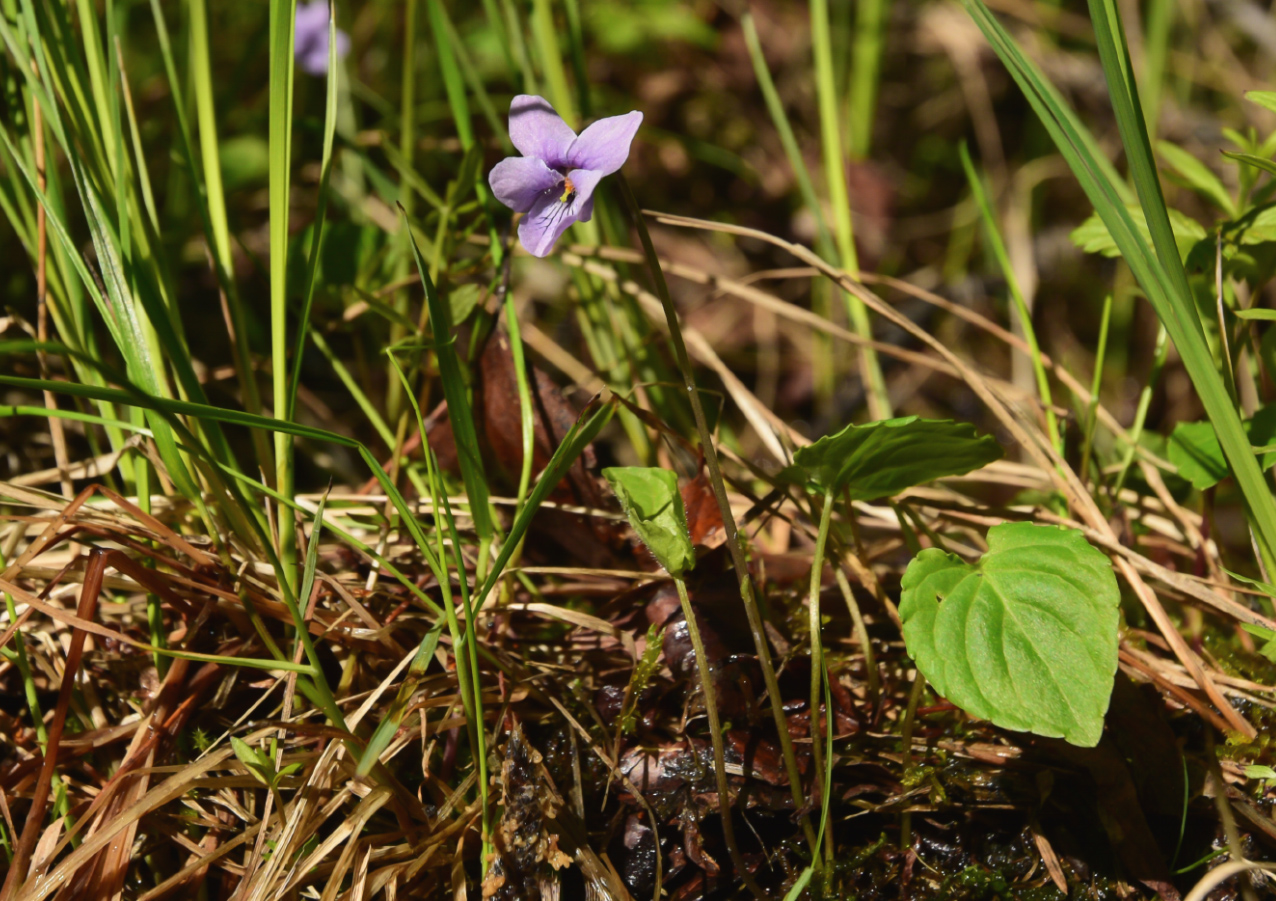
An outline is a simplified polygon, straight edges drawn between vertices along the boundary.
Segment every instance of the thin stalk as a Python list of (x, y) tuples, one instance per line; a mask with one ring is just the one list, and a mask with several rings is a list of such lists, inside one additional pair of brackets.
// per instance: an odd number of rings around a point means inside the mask
[[(799, 810), (805, 806), (800, 775), (759, 606), (755, 597), (742, 542), (728, 498), (718, 456), (702, 405), (677, 314), (657, 255), (640, 208), (623, 174), (617, 173), (617, 183), (637, 230), (667, 322), (677, 364), (687, 391), (714, 495), (722, 518), (742, 600), (761, 667), (793, 797)], [(802, 825), (813, 854), (817, 852), (815, 830), (805, 812), (802, 816)]]
[(879, 87), (881, 60), (883, 55), (885, 26), (889, 12), (890, 0), (857, 0), (855, 24), (848, 95), (850, 155), (854, 159), (866, 159), (869, 155)]
[(539, 52), (543, 74), (554, 102), (555, 109), (564, 120), (574, 128), (580, 126), (569, 88), (558, 45), (550, 0), (534, 0), (531, 21), (532, 33)]
[[(286, 421), (288, 410), (287, 262), (289, 239), (288, 223), (291, 176), (291, 122), (293, 105), (295, 0), (273, 0), (270, 7), (269, 143), (270, 273), (270, 291), (273, 399), (275, 417)], [(278, 577), (281, 585), (297, 586), (295, 519), (280, 515), (277, 536), (281, 570)], [(294, 490), (293, 438), (282, 431), (275, 433), (276, 485), (284, 496), (292, 498)]]
[[(810, 11), (816, 86), (819, 105), (823, 153), (829, 202), (832, 207), (837, 248), (841, 267), (855, 278), (860, 274), (854, 242), (849, 198), (846, 179), (846, 163), (841, 144), (841, 131), (836, 87), (834, 81), (828, 7), (828, 0), (811, 0)], [(878, 357), (873, 349), (866, 344), (859, 348), (860, 371), (868, 402), (870, 417), (875, 420), (890, 418), (892, 409)], [(849, 319), (856, 333), (867, 339), (872, 339), (872, 331), (866, 307), (858, 297), (843, 291)]]
[(1146, 127), (1150, 137), (1156, 135), (1162, 96), (1167, 75), (1166, 63), (1168, 58), (1171, 28), (1177, 3), (1173, 0), (1149, 0), (1146, 6), (1146, 16), (1144, 29), (1142, 86), (1143, 110)]
[[(415, 101), (416, 70), (415, 55), (417, 24), (417, 0), (405, 0), (404, 7), (403, 67), (401, 88), (399, 153), (406, 171), (413, 171), (416, 114)], [(402, 246), (395, 273), (395, 283), (402, 283), (410, 273), (412, 262), (410, 225), (414, 209), (414, 196), (410, 179), (401, 177), (398, 201), (404, 212)], [(396, 422), (403, 412), (404, 387), (393, 371), (387, 373), (386, 420)], [(403, 320), (407, 317), (409, 301), (408, 291), (404, 290), (396, 295), (393, 306)], [(391, 322), (389, 346), (397, 346), (407, 334), (406, 328), (398, 322)]]
[(1097, 423), (1097, 410), (1099, 395), (1106, 358), (1112, 307), (1112, 295), (1105, 296), (1101, 317), (1100, 330), (1090, 391), (1091, 399), (1086, 412), (1085, 431), (1081, 456), (1081, 465), (1079, 477), (1082, 484), (1086, 483), (1093, 443), (1093, 438)]
[(516, 496), (515, 519), (521, 511), (531, 482), (534, 452), (534, 416), (520, 327), (512, 293), (507, 287), (505, 300), (507, 329), (509, 336), (513, 366), (515, 371), (520, 413), (522, 463)]
[[(824, 759), (821, 744), (817, 737), (820, 705), (825, 673), (821, 637), (820, 596), (825, 549), (827, 544), (834, 501), (834, 489), (828, 488), (824, 494), (811, 570), (809, 596), (809, 615), (811, 670), (810, 703), (809, 711), (810, 721), (809, 733), (812, 739), (813, 771), (820, 784), (825, 784), (832, 774), (824, 771)], [(830, 707), (825, 713), (831, 722), (834, 713)], [(819, 867), (819, 857), (817, 853), (813, 861), (814, 866)]]
[(1129, 431), (1129, 443), (1122, 461), (1121, 467), (1113, 484), (1112, 496), (1117, 497), (1122, 489), (1142, 437), (1151, 400), (1163, 368), (1168, 358), (1169, 343), (1167, 331), (1162, 324), (1158, 329), (1152, 367), (1141, 391), (1134, 421)]
[(734, 867), (752, 893), (759, 899), (765, 899), (766, 895), (756, 883), (743, 862), (734, 834), (729, 787), (725, 765), (725, 755), (721, 724), (718, 711), (712, 671), (683, 577), (673, 576), (689, 635), (695, 654), (711, 739), (723, 837), (729, 851)]
[(841, 565), (834, 567), (834, 574), (851, 617), (856, 637), (864, 653), (869, 692), (873, 707), (876, 708), (880, 695), (880, 682), (872, 646), (860, 608)]
[[(917, 708), (927, 683), (924, 675), (918, 669), (910, 694), (904, 717), (901, 725), (902, 767), (905, 775), (912, 769), (912, 737)], [(911, 846), (911, 814), (905, 811), (901, 816), (901, 833), (900, 848), (905, 851)]]
[(1056, 452), (1061, 456), (1064, 452), (1062, 435), (1053, 408), (1052, 394), (1032, 320), (1032, 316), (1010, 261), (982, 179), (975, 169), (966, 146), (963, 141), (959, 146), (959, 154), (976, 204), (980, 211), (989, 245), (1007, 283), (1025, 340), (1028, 344), (1040, 398), (1045, 412), (1048, 434)]
[[(230, 235), (223, 183), (214, 97), (206, 0), (191, 0), (188, 10), (188, 30), (192, 84), (194, 90), (204, 191), (210, 229), (212, 264), (225, 295), (226, 306), (232, 328), (233, 359), (243, 394), (245, 408), (252, 413), (261, 413), (261, 402), (247, 337), (247, 323), (240, 295), (232, 274), (233, 270)], [(272, 466), (270, 445), (263, 433), (253, 433), (254, 445), (262, 467)]]

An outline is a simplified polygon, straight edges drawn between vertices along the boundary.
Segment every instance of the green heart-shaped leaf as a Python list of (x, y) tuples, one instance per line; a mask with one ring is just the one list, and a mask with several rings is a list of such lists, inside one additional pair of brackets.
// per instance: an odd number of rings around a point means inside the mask
[(793, 459), (808, 479), (824, 490), (846, 488), (853, 500), (868, 500), (895, 495), (913, 486), (947, 476), (964, 474), (1001, 458), (1004, 452), (993, 437), (979, 434), (972, 425), (945, 420), (927, 420), (909, 416), (859, 425), (850, 425), (797, 451)]
[(665, 469), (650, 467), (615, 467), (602, 470), (617, 496), (631, 525), (659, 562), (671, 575), (681, 576), (695, 567), (695, 554), (688, 530), (687, 520), (675, 473)]
[(1079, 531), (1060, 527), (1017, 523), (997, 525), (988, 532), (989, 550), (975, 566), (938, 549), (925, 549), (910, 563), (903, 578), (900, 610), (906, 647), (922, 673), (941, 695), (971, 714), (1005, 728), (1062, 738), (1079, 746), (1093, 747), (1100, 739), (1117, 667), (1119, 591), (1108, 558), (1090, 545)]

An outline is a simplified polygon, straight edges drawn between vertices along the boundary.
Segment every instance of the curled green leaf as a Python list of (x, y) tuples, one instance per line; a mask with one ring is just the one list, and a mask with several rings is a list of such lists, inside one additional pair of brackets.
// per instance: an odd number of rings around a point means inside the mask
[(979, 434), (973, 425), (946, 420), (928, 420), (911, 416), (878, 421), (863, 425), (850, 425), (797, 451), (793, 460), (801, 474), (820, 489), (839, 491), (845, 488), (853, 500), (868, 500), (895, 495), (913, 486), (940, 478), (970, 472), (1001, 458), (1004, 452), (993, 437)]
[(695, 553), (688, 530), (686, 514), (678, 487), (676, 474), (668, 470), (652, 467), (614, 467), (603, 470), (603, 474), (615, 492), (631, 525), (662, 566), (672, 575), (680, 577), (695, 567)]

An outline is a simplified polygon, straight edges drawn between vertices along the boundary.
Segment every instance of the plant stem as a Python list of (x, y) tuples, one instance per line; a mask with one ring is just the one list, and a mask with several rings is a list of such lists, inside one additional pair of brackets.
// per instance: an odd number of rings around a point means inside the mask
[(974, 198), (982, 217), (989, 246), (1006, 280), (1025, 340), (1028, 344), (1040, 398), (1045, 414), (1048, 435), (1057, 453), (1062, 456), (1064, 452), (1063, 440), (1053, 408), (1052, 394), (1032, 320), (1032, 316), (1010, 260), (981, 177), (976, 171), (964, 141), (959, 146), (959, 154)]
[[(274, 416), (279, 419), (287, 420), (288, 399), (287, 274), (289, 205), (291, 174), (291, 128), (294, 76), (293, 64), (295, 0), (273, 0), (270, 9), (269, 160), (270, 256), (270, 295)], [(281, 514), (278, 521), (278, 551), (281, 567), (277, 577), (282, 586), (297, 586), (295, 523), (293, 517)], [(276, 487), (285, 497), (293, 498), (293, 436), (278, 430), (275, 435)]]
[[(837, 93), (833, 77), (832, 54), (827, 0), (811, 0), (810, 10), (816, 85), (819, 104), (822, 141), (829, 204), (833, 211), (835, 235), (841, 267), (858, 279), (859, 267), (854, 241), (838, 110)], [(859, 350), (860, 371), (868, 403), (870, 417), (874, 420), (889, 418), (893, 413), (878, 357), (871, 347), (864, 345)], [(866, 307), (858, 297), (843, 291), (849, 319), (859, 336), (871, 339), (872, 331)]]
[[(621, 193), (637, 229), (667, 322), (676, 360), (687, 390), (712, 488), (723, 522), (742, 600), (761, 667), (795, 805), (801, 810), (805, 802), (800, 776), (759, 607), (755, 597), (743, 546), (728, 499), (717, 453), (710, 434), (678, 319), (662, 270), (639, 206), (623, 174), (617, 173), (617, 180)], [(807, 815), (803, 813), (802, 824), (813, 854), (817, 852), (815, 831)]]
[[(927, 684), (925, 676), (918, 669), (910, 694), (904, 718), (901, 726), (902, 766), (906, 777), (912, 767), (912, 737), (916, 711)], [(901, 849), (906, 851), (911, 844), (911, 814), (905, 811), (901, 816)]]
[(879, 678), (871, 643), (861, 611), (842, 566), (838, 565), (833, 567), (835, 577), (851, 616), (856, 637), (864, 652), (869, 693), (875, 711), (879, 702), (880, 690)]
[(734, 834), (729, 787), (725, 766), (725, 753), (711, 665), (706, 654), (703, 642), (687, 591), (684, 579), (678, 576), (673, 576), (691, 642), (694, 650), (710, 731), (723, 836), (735, 869), (754, 895), (760, 899), (766, 897), (744, 865)]
[[(812, 739), (813, 772), (821, 782), (829, 778), (830, 774), (825, 772), (822, 748), (817, 736), (824, 674), (820, 614), (820, 593), (825, 550), (828, 538), (834, 501), (834, 491), (830, 487), (824, 494), (810, 577), (809, 614), (811, 670), (810, 705), (809, 709), (810, 721), (809, 733)], [(813, 864), (818, 868), (819, 858), (817, 853)], [(831, 719), (833, 714), (831, 709), (824, 714)], [(813, 783), (813, 792), (820, 783)]]
[(853, 159), (866, 159), (871, 147), (872, 130), (875, 113), (884, 40), (884, 31), (890, 0), (860, 0), (856, 4), (856, 13), (849, 90), (850, 125), (849, 130), (850, 154)]
[(1100, 325), (1100, 330), (1090, 391), (1091, 399), (1087, 409), (1079, 478), (1082, 484), (1086, 483), (1097, 419), (1096, 414), (1106, 357), (1113, 298), (1109, 293), (1105, 296)]

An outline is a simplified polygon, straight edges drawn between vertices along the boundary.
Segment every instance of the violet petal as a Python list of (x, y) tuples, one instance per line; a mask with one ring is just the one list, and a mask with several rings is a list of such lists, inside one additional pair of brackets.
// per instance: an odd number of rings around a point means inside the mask
[(489, 183), (497, 199), (503, 204), (518, 212), (528, 212), (541, 194), (552, 191), (562, 183), (564, 177), (545, 165), (541, 159), (530, 157), (509, 157), (496, 164), (489, 174)]
[(576, 193), (568, 202), (564, 203), (561, 194), (547, 191), (539, 196), (519, 225), (519, 238), (525, 249), (534, 256), (541, 257), (548, 255), (567, 228), (581, 219), (587, 213), (592, 214), (592, 194), (604, 173), (585, 170), (574, 170), (568, 174)]
[(602, 119), (587, 127), (574, 141), (567, 152), (567, 161), (573, 167), (601, 172), (604, 176), (618, 171), (627, 159), (633, 139), (643, 119), (643, 114), (637, 110), (627, 114)]
[(517, 95), (511, 103), (509, 121), (509, 133), (512, 143), (524, 156), (539, 158), (551, 167), (562, 167), (566, 162), (566, 154), (576, 137), (575, 133), (563, 120), (545, 99), (535, 95)]

